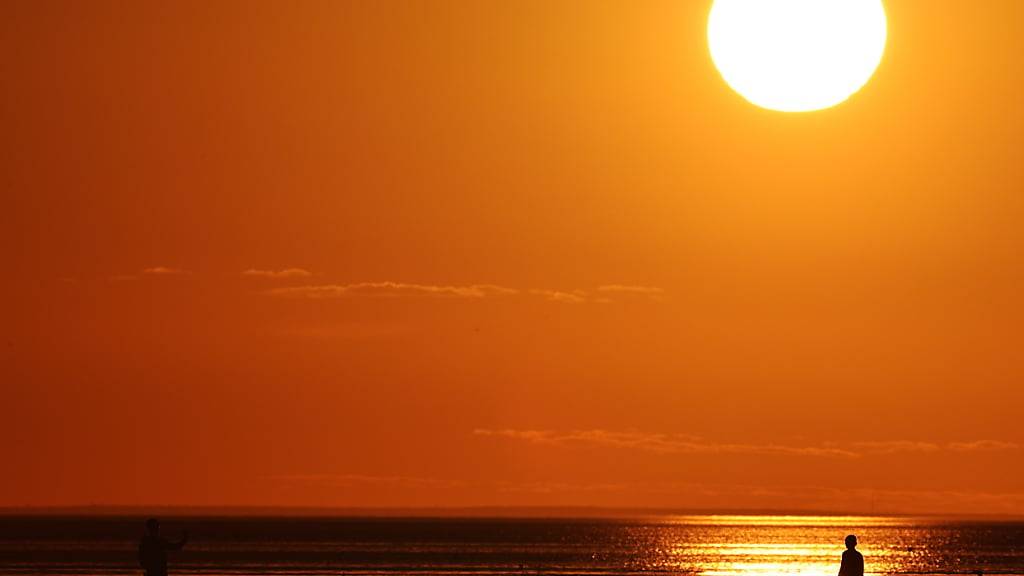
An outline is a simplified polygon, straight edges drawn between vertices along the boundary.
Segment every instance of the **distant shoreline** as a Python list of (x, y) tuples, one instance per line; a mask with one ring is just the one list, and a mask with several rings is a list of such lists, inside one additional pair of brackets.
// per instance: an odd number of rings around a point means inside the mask
[(470, 507), (417, 507), (413, 508), (387, 507), (280, 507), (254, 506), (134, 506), (83, 505), (79, 506), (16, 506), (0, 507), (0, 517), (92, 516), (113, 517), (157, 515), (172, 517), (273, 517), (352, 518), (454, 518), (593, 519), (622, 519), (651, 517), (688, 516), (708, 517), (721, 516), (890, 518), (924, 518), (958, 520), (1021, 521), (1024, 517), (1010, 514), (919, 514), (901, 513), (866, 515), (840, 511), (786, 510), (726, 510), (647, 508), (581, 507), (498, 507), (492, 506)]

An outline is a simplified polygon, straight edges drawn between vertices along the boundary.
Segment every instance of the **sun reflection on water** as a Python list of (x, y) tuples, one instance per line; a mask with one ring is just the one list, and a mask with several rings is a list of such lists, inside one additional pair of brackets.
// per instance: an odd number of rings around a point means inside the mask
[(744, 574), (748, 575), (791, 574), (798, 574), (802, 576), (835, 576), (837, 570), (836, 566), (824, 563), (796, 562), (781, 562), (777, 563), (763, 562), (747, 562), (743, 563), (726, 563), (699, 572), (708, 576), (734, 576)]
[(808, 527), (835, 527), (839, 528), (852, 526), (867, 527), (876, 527), (905, 526), (921, 524), (921, 519), (913, 518), (874, 516), (810, 516), (788, 515), (722, 515), (688, 516), (673, 516), (674, 521), (689, 525), (703, 524), (717, 526), (785, 526)]
[(661, 559), (659, 568), (715, 576), (762, 576), (775, 575), (834, 576), (838, 571), (845, 536), (850, 532), (868, 535), (867, 544), (859, 548), (868, 560), (868, 572), (885, 573), (899, 572), (909, 554), (916, 553), (900, 547), (898, 542), (872, 542), (869, 536), (883, 530), (890, 534), (898, 534), (902, 527), (912, 525), (911, 519), (884, 517), (785, 516), (681, 516), (672, 519), (673, 524), (704, 528), (704, 537), (663, 542), (659, 548), (666, 553)]

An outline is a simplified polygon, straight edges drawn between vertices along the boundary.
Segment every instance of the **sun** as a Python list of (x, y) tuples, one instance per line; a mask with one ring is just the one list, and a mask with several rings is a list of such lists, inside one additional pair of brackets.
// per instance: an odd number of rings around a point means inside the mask
[(887, 33), (886, 14), (881, 0), (715, 0), (708, 19), (708, 40), (712, 59), (728, 85), (753, 104), (768, 109), (789, 112), (814, 111), (834, 106), (846, 100), (867, 83), (880, 62), (885, 48)]

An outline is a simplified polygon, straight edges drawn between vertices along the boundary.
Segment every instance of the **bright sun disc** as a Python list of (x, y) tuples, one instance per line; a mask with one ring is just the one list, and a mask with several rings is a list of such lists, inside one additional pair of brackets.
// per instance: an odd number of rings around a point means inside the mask
[(879, 64), (885, 47), (887, 31), (886, 16), (881, 0), (715, 0), (708, 20), (708, 39), (712, 59), (725, 80), (733, 89), (754, 104), (769, 109), (789, 112), (810, 111), (831, 107), (846, 100), (867, 82)]

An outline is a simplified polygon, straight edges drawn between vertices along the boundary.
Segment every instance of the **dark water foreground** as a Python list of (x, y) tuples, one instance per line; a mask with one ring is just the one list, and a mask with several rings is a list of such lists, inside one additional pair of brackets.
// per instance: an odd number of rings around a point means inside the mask
[[(667, 516), (628, 520), (448, 519), (200, 518), (164, 519), (164, 536), (177, 539), (181, 528), (189, 528), (192, 539), (184, 552), (172, 556), (172, 573), (233, 574), (666, 574), (835, 576), (845, 534), (858, 534), (869, 574), (995, 573), (1024, 575), (1024, 522), (975, 522), (906, 518)], [(0, 574), (111, 574), (138, 573), (135, 550), (144, 518), (0, 517)]]

